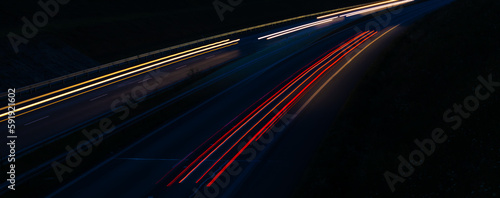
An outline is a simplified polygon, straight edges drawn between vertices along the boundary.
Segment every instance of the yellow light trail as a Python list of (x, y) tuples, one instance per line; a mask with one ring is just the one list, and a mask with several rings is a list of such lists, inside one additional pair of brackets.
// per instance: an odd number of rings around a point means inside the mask
[[(175, 54), (176, 55), (180, 54), (184, 55), (173, 58), (151, 65), (117, 76), (113, 77), (109, 79), (92, 84), (81, 88), (58, 95), (35, 103), (16, 109), (15, 112), (18, 112), (52, 100), (54, 100), (67, 95), (75, 93), (82, 90), (96, 86), (132, 74), (148, 69), (152, 68), (154, 69), (149, 70), (145, 72), (147, 72), (159, 68), (153, 68), (153, 67), (180, 59), (185, 60), (187, 60), (182, 58), (194, 55), (198, 56), (203, 54), (197, 54), (203, 52), (208, 53), (207, 50), (216, 51), (214, 50), (210, 50), (216, 48), (220, 49), (231, 46), (237, 43), (241, 39), (234, 40), (232, 41), (226, 40), (204, 46), (190, 50)], [(152, 62), (158, 62), (158, 60), (163, 60), (167, 58), (173, 57), (174, 55), (171, 55), (166, 57), (152, 61), (148, 62), (148, 64)], [(203, 49), (191, 53), (185, 54), (186, 52), (190, 51), (194, 51), (196, 49)], [(126, 79), (122, 79), (117, 81), (110, 83), (104, 86), (106, 86)], [(8, 115), (8, 112), (0, 115), (2, 117)], [(120, 71), (124, 71), (131, 70), (129, 68)], [(25, 114), (25, 113), (16, 115), (19, 116)], [(134, 66), (132, 69), (138, 67), (140, 66)], [(73, 85), (75, 86), (70, 86), (70, 88), (77, 86), (77, 85)], [(146, 63), (139, 65), (142, 66), (146, 64)], [(122, 72), (116, 72), (113, 74), (120, 73)], [(1, 123), (7, 119), (0, 121)], [(111, 75), (111, 74), (105, 76), (107, 77)], [(98, 88), (104, 87), (103, 85)], [(63, 90), (69, 89), (68, 87)], [(213, 45), (217, 43), (219, 45)], [(207, 48), (206, 46), (212, 46)], [(98, 78), (102, 80), (102, 77)], [(80, 83), (80, 85), (86, 83)], [(173, 64), (172, 62), (168, 65)], [(160, 67), (167, 66), (164, 65)], [(32, 110), (28, 112), (35, 111)], [(83, 93), (90, 92), (88, 91)], [(56, 102), (51, 104), (58, 103)], [(49, 106), (47, 105), (42, 107)], [(191, 58), (196, 56), (192, 56)], [(71, 98), (75, 96), (69, 97)], [(45, 95), (51, 95), (50, 94)]]
[[(122, 73), (126, 71), (140, 67), (146, 65), (163, 60), (168, 58), (173, 57), (180, 55), (196, 50), (205, 48), (211, 46), (229, 41), (229, 39), (228, 39), (221, 41), (203, 46), (188, 50), (171, 55), (154, 60), (144, 63), (118, 71), (105, 75), (92, 79), (86, 81), (81, 83), (64, 88), (45, 94), (20, 102), (19, 101), (16, 105), (24, 104), (24, 103), (28, 102), (47, 96), (67, 90), (82, 85), (87, 84), (94, 81), (102, 79), (106, 77), (112, 76), (116, 74)], [(0, 111), (5, 109), (9, 107), (7, 106), (0, 108)]]
[[(232, 46), (237, 44), (238, 43), (234, 43), (232, 44), (215, 49), (199, 54), (197, 54), (191, 57), (186, 58), (176, 61), (163, 65), (157, 68), (150, 69), (127, 77), (98, 87), (74, 95), (46, 105), (21, 113), (16, 115), (16, 117), (18, 117), (37, 110), (66, 100), (93, 91), (110, 85), (142, 74), (161, 68), (179, 62), (202, 55), (208, 53), (215, 51)], [(5, 119), (0, 121), (1, 123), (9, 119)]]

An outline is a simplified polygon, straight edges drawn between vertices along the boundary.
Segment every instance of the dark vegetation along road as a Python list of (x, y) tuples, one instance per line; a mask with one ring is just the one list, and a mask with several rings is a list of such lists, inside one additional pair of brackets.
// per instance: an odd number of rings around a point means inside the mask
[[(408, 32), (395, 43), (390, 51), (376, 62), (353, 93), (334, 123), (317, 151), (316, 156), (303, 177), (302, 185), (296, 192), (295, 197), (483, 197), (498, 197), (500, 193), (499, 167), (500, 159), (500, 150), (498, 145), (500, 125), (500, 68), (500, 43), (498, 39), (500, 32), (498, 21), (500, 17), (495, 8), (500, 6), (499, 1), (485, 0), (476, 1), (459, 0), (424, 18), (412, 26)], [(433, 137), (434, 128), (441, 128), (444, 132), (445, 142), (435, 144), (435, 148), (431, 149), (430, 143), (426, 144), (429, 155), (425, 154), (424, 159), (411, 162), (408, 158), (414, 150), (422, 150), (414, 143), (415, 139), (422, 141)], [(401, 162), (398, 155), (413, 164), (414, 170), (402, 169), (407, 177), (401, 176), (398, 170)], [(384, 176), (387, 171), (394, 173), (389, 181), (394, 181), (394, 194)], [(477, 86), (481, 86), (479, 93), (475, 93)], [(488, 83), (483, 81), (496, 81)]]

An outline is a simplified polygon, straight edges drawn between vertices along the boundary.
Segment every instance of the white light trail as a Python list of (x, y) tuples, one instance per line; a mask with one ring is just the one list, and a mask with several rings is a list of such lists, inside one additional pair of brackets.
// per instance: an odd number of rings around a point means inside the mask
[(334, 21), (332, 20), (339, 17), (331, 17), (333, 18), (326, 19), (319, 21), (314, 22), (306, 24), (292, 28), (281, 31), (275, 33), (260, 37), (257, 39), (260, 40), (265, 38), (268, 40), (284, 35), (299, 31), (311, 27), (322, 24)]
[(368, 8), (370, 7), (379, 5), (392, 2), (399, 1), (397, 0), (387, 0), (389, 1), (385, 1), (371, 4), (355, 8), (350, 9), (343, 11), (333, 13), (317, 17), (317, 19), (327, 18), (328, 17), (337, 15), (347, 13), (352, 11), (356, 11), (364, 8)]
[(392, 3), (384, 5), (374, 7), (361, 10), (354, 12), (349, 13), (342, 15), (340, 15), (340, 17), (344, 17), (342, 16), (348, 17), (352, 16), (369, 12), (379, 10), (388, 8), (407, 3), (414, 1), (412, 0), (404, 0), (404, 1)]

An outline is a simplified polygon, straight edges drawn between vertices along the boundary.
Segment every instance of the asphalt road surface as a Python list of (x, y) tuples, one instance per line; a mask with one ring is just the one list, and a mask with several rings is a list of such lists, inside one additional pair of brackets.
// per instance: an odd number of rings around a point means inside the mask
[[(395, 37), (403, 32), (405, 26), (427, 13), (436, 9), (450, 2), (438, 1), (428, 1), (406, 7), (399, 14), (391, 14), (388, 24), (380, 24), (381, 28), (364, 29), (378, 20), (374, 19), (354, 24), (352, 27), (329, 36), (286, 59), (268, 67), (263, 67), (265, 71), (256, 76), (244, 79), (203, 105), (174, 122), (168, 122), (148, 136), (108, 160), (52, 194), (52, 197), (223, 197), (289, 197), (318, 144), (356, 84), (361, 78), (370, 64)], [(274, 123), (271, 132), (259, 135), (262, 130), (253, 130), (257, 128), (266, 128), (265, 122)], [(246, 123), (232, 135), (222, 135), (241, 122)], [(217, 177), (218, 170), (220, 180), (211, 183), (213, 174)], [(323, 62), (318, 64), (316, 69), (312, 67), (323, 59), (332, 61), (328, 63)], [(256, 113), (251, 110), (259, 110), (260, 104), (269, 104)], [(263, 138), (254, 143), (244, 144), (252, 141), (254, 137)], [(225, 141), (216, 149), (218, 138)], [(215, 133), (220, 130), (216, 138), (208, 139)], [(210, 169), (214, 172), (204, 176), (205, 171)], [(239, 152), (242, 147), (249, 148), (244, 152)], [(297, 72), (307, 72), (301, 77)], [(277, 99), (268, 103), (268, 99)], [(281, 92), (281, 88), (289, 88)], [(209, 168), (215, 163), (214, 169)], [(200, 144), (202, 149), (196, 149)]]
[[(340, 17), (304, 30), (268, 40), (259, 38), (266, 35), (318, 21), (311, 20), (232, 40), (230, 44), (188, 56), (187, 60), (158, 64), (162, 81), (151, 92), (169, 87), (187, 78), (192, 70), (201, 71), (224, 64), (240, 64), (236, 61), (251, 57), (252, 61), (239, 67), (256, 68), (257, 72), (242, 75), (231, 70), (218, 72), (213, 75), (222, 76), (241, 75), (240, 80), (229, 84), (225, 90), (175, 120), (166, 120), (162, 126), (81, 176), (53, 192), (49, 197), (289, 197), (320, 141), (349, 95), (370, 65), (395, 37), (401, 34), (407, 25), (425, 14), (451, 2), (432, 0), (422, 2), (389, 12), (381, 16), (362, 21), (356, 20), (369, 13), (346, 17)], [(43, 108), (32, 107), (25, 110), (35, 110), (17, 117), (17, 131), (22, 131), (17, 147), (25, 150), (66, 133), (86, 122), (98, 118), (123, 102), (113, 103), (125, 93), (129, 93), (140, 84), (156, 79), (149, 73), (144, 73), (80, 95), (76, 92), (65, 95), (68, 99)], [(347, 29), (331, 34), (327, 33), (347, 25)], [(51, 96), (30, 101), (26, 105), (45, 100)], [(289, 50), (298, 45), (302, 50)], [(1, 122), (0, 128), (7, 124)], [(57, 94), (67, 93), (70, 89)], [(187, 90), (187, 94), (196, 90)]]

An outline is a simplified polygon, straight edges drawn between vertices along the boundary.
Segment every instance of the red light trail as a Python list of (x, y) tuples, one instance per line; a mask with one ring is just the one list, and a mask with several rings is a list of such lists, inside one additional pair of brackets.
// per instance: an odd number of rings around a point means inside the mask
[[(196, 180), (196, 184), (200, 181), (232, 151), (236, 152), (222, 167), (211, 179), (207, 186), (211, 186), (219, 177), (241, 154), (252, 142), (258, 140), (280, 120), (309, 90), (312, 87), (337, 63), (353, 50), (377, 33), (377, 31), (367, 31), (358, 34), (351, 38), (341, 45), (334, 48), (321, 56), (314, 61), (304, 67), (282, 82), (272, 90), (266, 94), (223, 127), (197, 148), (173, 167), (170, 171), (157, 182), (157, 184), (161, 181), (182, 163), (188, 161), (192, 154), (201, 153), (176, 175), (166, 186), (170, 186), (177, 182), (182, 183), (199, 168), (208, 158), (215, 157), (218, 159)], [(236, 151), (234, 148), (246, 137), (251, 138), (243, 147)], [(207, 144), (222, 131), (226, 131), (213, 143), (209, 147)], [(274, 116), (270, 116), (271, 112), (277, 112)], [(202, 152), (200, 149), (204, 147), (208, 147)], [(225, 130), (228, 126), (232, 126), (229, 130)], [(230, 124), (238, 120), (237, 124)]]

